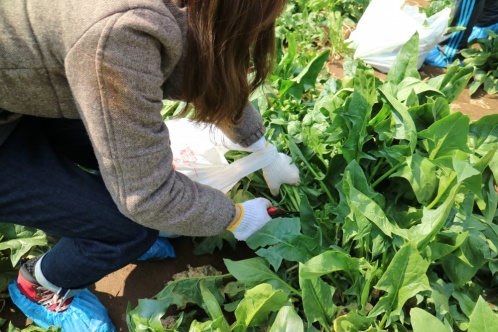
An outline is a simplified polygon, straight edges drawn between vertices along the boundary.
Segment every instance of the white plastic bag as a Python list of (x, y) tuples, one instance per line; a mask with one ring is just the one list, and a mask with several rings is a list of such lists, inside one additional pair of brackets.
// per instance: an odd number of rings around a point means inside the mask
[(211, 186), (226, 193), (232, 188), (235, 183), (244, 177), (272, 163), (278, 157), (278, 151), (272, 144), (258, 151), (252, 153), (229, 164), (224, 155), (229, 149), (226, 147), (235, 145), (220, 130), (213, 126), (207, 126), (196, 123), (187, 119), (174, 119), (165, 122), (168, 128), (170, 135), (171, 147), (173, 154), (173, 163), (176, 170), (186, 175), (194, 181)]
[(387, 73), (391, 67), (402, 46), (418, 31), (419, 35), (419, 49), (418, 70), (422, 65), (426, 56), (441, 40), (448, 27), (448, 22), (451, 10), (447, 8), (428, 18), (424, 13), (420, 13), (418, 7), (407, 5), (403, 6), (405, 0), (372, 0), (352, 33), (347, 41), (351, 42), (350, 47), (356, 49), (354, 57), (362, 60), (380, 71)]

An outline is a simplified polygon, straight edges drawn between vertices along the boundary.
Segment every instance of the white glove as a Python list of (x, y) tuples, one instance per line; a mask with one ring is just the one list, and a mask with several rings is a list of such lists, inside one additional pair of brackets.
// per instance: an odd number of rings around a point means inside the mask
[[(275, 161), (263, 168), (263, 176), (273, 196), (278, 196), (280, 187), (283, 184), (298, 185), (300, 181), (299, 171), (296, 165), (292, 164), (292, 159), (288, 156), (282, 153), (279, 153)], [(229, 147), (230, 150), (235, 150), (251, 152), (255, 152), (266, 147), (268, 143), (263, 135), (258, 141), (247, 147), (243, 147), (237, 144), (232, 143)]]
[(271, 206), (271, 202), (264, 198), (256, 198), (237, 205), (241, 210), (240, 218), (227, 229), (232, 232), (234, 236), (237, 240), (244, 241), (260, 229), (272, 219), (266, 210)]
[(273, 196), (278, 196), (280, 187), (282, 184), (299, 185), (300, 179), (299, 175), (299, 171), (296, 165), (292, 163), (292, 158), (283, 153), (279, 153), (277, 159), (269, 165), (263, 168), (263, 175), (266, 182)]

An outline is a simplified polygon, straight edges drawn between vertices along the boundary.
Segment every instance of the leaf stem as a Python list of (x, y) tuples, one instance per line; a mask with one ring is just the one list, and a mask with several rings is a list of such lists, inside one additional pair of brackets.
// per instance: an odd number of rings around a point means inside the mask
[(446, 183), (448, 183), (444, 188), (444, 189), (440, 191), (433, 201), (425, 208), (429, 209), (432, 209), (442, 197), (446, 192), (450, 185), (454, 181), (457, 176), (456, 172), (455, 174), (454, 172), (450, 177), (449, 181)]
[(316, 155), (321, 162), (322, 162), (325, 167), (328, 167), (328, 164), (321, 154), (319, 154), (317, 153)]
[(376, 175), (378, 171), (383, 164), (383, 160), (384, 162), (385, 158), (380, 158), (382, 159), (378, 161), (374, 168), (369, 177), (369, 182), (372, 182), (373, 179)]
[[(318, 182), (322, 190), (325, 192), (331, 203), (335, 204), (336, 202), (335, 200), (326, 186), (321, 180), (318, 180)], [(306, 163), (309, 168), (309, 169), (314, 176), (315, 178), (319, 178), (319, 177), (318, 173), (316, 173), (312, 166), (307, 162)]]
[(382, 330), (387, 320), (388, 316), (388, 312), (386, 312), (383, 316), (383, 317), (380, 323), (379, 324), (379, 328)]
[(299, 211), (299, 205), (298, 200), (296, 197), (296, 188), (294, 187), (289, 188), (288, 185), (284, 185), (286, 189), (290, 189), (291, 190), (286, 190), (287, 192), (287, 194), (292, 205), (292, 210), (295, 211)]
[(297, 269), (298, 267), (299, 269), (299, 264), (297, 264), (291, 267), (286, 270), (286, 273), (289, 273)]
[(301, 292), (290, 285), (288, 283), (287, 285), (289, 288), (293, 293), (301, 298), (302, 298), (302, 292)]
[(386, 172), (381, 176), (372, 184), (372, 188), (374, 188), (381, 182), (386, 178), (392, 174), (399, 168), (405, 164), (406, 163), (399, 163)]
[(296, 207), (295, 211), (300, 211), (301, 201), (301, 197), (298, 191), (298, 188), (294, 186), (292, 188), (296, 202), (295, 209)]

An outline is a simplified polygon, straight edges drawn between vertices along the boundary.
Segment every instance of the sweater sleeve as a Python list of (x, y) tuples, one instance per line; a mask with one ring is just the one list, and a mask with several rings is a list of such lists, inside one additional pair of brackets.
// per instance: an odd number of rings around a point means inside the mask
[(233, 142), (245, 147), (249, 146), (260, 139), (264, 135), (265, 129), (262, 122), (262, 118), (260, 114), (251, 104), (247, 104), (243, 111), (242, 118), (239, 125), (235, 127), (230, 130), (223, 130), (226, 136)]
[(161, 86), (178, 61), (181, 51), (182, 40), (180, 30), (171, 14), (142, 9), (135, 9), (113, 15), (97, 23), (81, 37), (68, 53), (65, 60), (66, 73), (81, 116), (94, 147), (105, 184), (121, 212), (134, 221), (148, 227), (182, 235), (207, 236), (221, 233), (233, 219), (236, 211), (233, 202), (220, 191), (194, 182), (173, 169), (168, 130), (161, 117), (162, 99)]

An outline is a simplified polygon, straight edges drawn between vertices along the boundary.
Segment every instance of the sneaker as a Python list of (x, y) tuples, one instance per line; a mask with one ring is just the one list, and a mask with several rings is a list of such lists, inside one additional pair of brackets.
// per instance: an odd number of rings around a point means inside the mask
[(115, 328), (107, 314), (107, 310), (98, 299), (98, 298), (87, 289), (72, 290), (60, 288), (56, 293), (40, 285), (34, 276), (34, 267), (38, 258), (24, 263), (21, 267), (17, 280), (13, 280), (8, 287), (10, 296), (14, 304), (30, 319), (37, 325), (47, 330), (51, 326), (62, 327), (62, 332), (73, 332), (77, 331), (94, 332), (116, 332)]
[(56, 293), (38, 284), (34, 276), (34, 267), (39, 258), (37, 257), (28, 261), (21, 266), (17, 280), (17, 286), (22, 294), (30, 300), (39, 304), (47, 309), (47, 310), (55, 312), (61, 312), (66, 311), (73, 299), (73, 296), (69, 296), (71, 291), (60, 288), (59, 292)]

